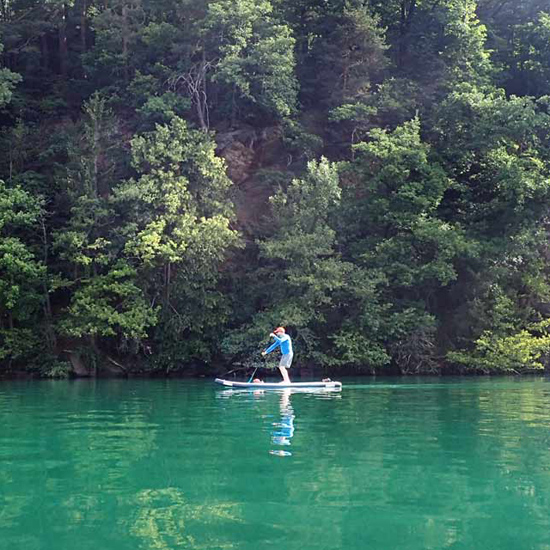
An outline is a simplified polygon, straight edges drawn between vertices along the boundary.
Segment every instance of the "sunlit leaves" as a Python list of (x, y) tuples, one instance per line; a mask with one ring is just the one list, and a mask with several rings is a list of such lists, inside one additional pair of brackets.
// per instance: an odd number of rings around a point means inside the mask
[[(13, 90), (16, 84), (21, 81), (22, 77), (18, 74), (11, 71), (5, 68), (0, 68), (0, 108), (4, 107), (5, 105), (9, 103), (12, 97)], [(2, 54), (4, 48), (0, 42), (0, 54)]]
[(174, 118), (169, 125), (157, 126), (155, 132), (136, 137), (132, 144), (134, 168), (140, 172), (142, 176), (119, 185), (115, 194), (115, 205), (134, 212), (136, 225), (128, 227), (126, 251), (130, 256), (137, 256), (150, 265), (156, 265), (168, 262), (176, 264), (185, 260), (187, 251), (200, 247), (204, 254), (210, 253), (219, 259), (218, 248), (207, 243), (217, 243), (221, 250), (236, 242), (235, 233), (229, 229), (230, 204), (225, 197), (231, 183), (225, 175), (223, 161), (214, 154), (214, 144), (201, 131), (189, 130), (183, 120)]
[(147, 328), (155, 325), (157, 318), (157, 309), (150, 306), (146, 301), (141, 289), (135, 284), (136, 270), (120, 260), (107, 272), (103, 275), (97, 275), (84, 283), (75, 293), (68, 312), (69, 317), (61, 323), (61, 329), (65, 334), (76, 337), (89, 336), (115, 337), (119, 335), (129, 339), (139, 339), (147, 336)]
[(204, 23), (206, 36), (217, 47), (219, 59), (215, 65), (214, 80), (226, 86), (228, 92), (233, 93), (233, 103), (240, 97), (260, 106), (266, 112), (277, 117), (285, 117), (291, 115), (296, 107), (297, 84), (294, 74), (294, 57), (293, 50), (295, 42), (288, 26), (277, 21), (273, 15), (273, 8), (269, 0), (216, 0), (208, 5), (208, 15)]
[[(36, 256), (35, 251), (29, 242), (42, 214), (42, 200), (34, 197), (19, 187), (10, 188), (0, 179), (0, 359), (17, 359), (32, 351), (32, 346), (25, 343), (33, 340), (30, 326), (43, 300), (42, 288), (45, 281), (46, 267)], [(3, 329), (9, 329), (14, 332), (5, 333)]]

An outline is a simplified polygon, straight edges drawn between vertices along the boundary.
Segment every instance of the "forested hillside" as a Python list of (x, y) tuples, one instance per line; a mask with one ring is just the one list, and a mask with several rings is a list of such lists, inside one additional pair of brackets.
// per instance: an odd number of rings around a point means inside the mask
[(206, 372), (254, 362), (274, 326), (285, 325), (295, 342), (297, 365), (402, 373), (523, 371), (543, 367), (550, 344), (550, 251), (548, 245), (550, 190), (550, 8), (546, 0), (0, 0), (0, 373), (23, 369), (49, 376), (106, 372)]

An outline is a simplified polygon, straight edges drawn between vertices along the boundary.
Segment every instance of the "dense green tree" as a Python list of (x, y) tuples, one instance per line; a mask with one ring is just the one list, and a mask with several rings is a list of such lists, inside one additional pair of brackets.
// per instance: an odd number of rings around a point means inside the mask
[(342, 263), (336, 249), (336, 234), (331, 225), (331, 219), (340, 200), (341, 193), (337, 168), (324, 158), (318, 162), (310, 161), (305, 177), (293, 180), (286, 191), (280, 190), (271, 199), (270, 235), (258, 240), (260, 267), (254, 278), (261, 281), (261, 287), (257, 289), (262, 306), (247, 326), (228, 338), (226, 345), (227, 352), (233, 354), (237, 352), (253, 354), (257, 351), (257, 342), (265, 338), (275, 325), (286, 325), (290, 327), (298, 343), (301, 361), (326, 363), (326, 358), (319, 347), (320, 329), (327, 320), (327, 315), (333, 307), (333, 297), (342, 286), (347, 272), (351, 267)]
[(54, 232), (54, 249), (65, 272), (65, 285), (70, 291), (70, 301), (66, 313), (59, 321), (59, 328), (63, 335), (84, 339), (85, 344), (91, 344), (95, 353), (100, 353), (101, 338), (111, 338), (114, 345), (120, 344), (120, 338), (137, 341), (145, 336), (147, 327), (155, 323), (155, 310), (145, 300), (143, 292), (136, 282), (136, 271), (122, 256), (123, 245), (117, 237), (116, 216), (109, 199), (116, 174), (116, 165), (113, 155), (117, 135), (116, 122), (104, 99), (95, 94), (84, 107), (84, 126), (75, 133), (69, 152), (69, 160), (63, 183), (69, 208), (67, 222)]
[[(2, 68), (0, 71), (0, 108), (4, 107), (7, 104), (11, 101), (14, 86), (21, 81), (21, 76), (13, 72), (6, 68)], [(0, 42), (0, 54), (2, 54), (3, 46)]]
[(46, 267), (37, 256), (31, 243), (37, 239), (33, 232), (38, 232), (40, 218), (43, 214), (43, 205), (39, 198), (34, 197), (19, 187), (10, 188), (0, 180), (0, 360), (9, 364), (18, 360), (29, 360), (36, 357), (43, 348), (40, 341), (41, 334), (36, 324), (41, 307), (45, 299), (43, 286), (46, 278)]
[(0, 1), (0, 181), (0, 364), (36, 368), (53, 376), (67, 371), (56, 362), (67, 349), (101, 365), (106, 358), (125, 369), (171, 369), (252, 360), (273, 325), (287, 324), (296, 342), (297, 364), (402, 372), (532, 370), (545, 364), (550, 296), (548, 240), (550, 85), (548, 5), (546, 0), (40, 0)]
[(384, 52), (387, 48), (378, 18), (372, 14), (368, 6), (360, 2), (344, 4), (342, 13), (337, 15), (330, 26), (331, 30), (324, 39), (317, 42), (312, 54), (316, 59), (321, 82), (325, 90), (324, 94), (329, 106), (334, 107), (329, 114), (330, 120), (339, 124), (350, 137), (351, 144), (361, 140), (367, 131), (372, 127), (373, 117), (377, 112), (373, 95), (373, 85), (382, 80), (382, 74), (389, 62)]
[(105, 228), (113, 224), (113, 212), (108, 202), (108, 198), (113, 182), (114, 161), (111, 154), (116, 134), (116, 123), (103, 98), (96, 94), (84, 107), (85, 117), (81, 128), (75, 128), (72, 139), (69, 143), (68, 158), (62, 184), (68, 211), (68, 221), (55, 234), (55, 245), (59, 252), (59, 257), (70, 264), (74, 279), (78, 281), (83, 272), (87, 277), (96, 272), (97, 265), (108, 263), (110, 241), (105, 238), (107, 233)]
[(386, 48), (383, 30), (379, 25), (379, 19), (371, 13), (368, 5), (361, 2), (344, 3), (341, 11), (333, 14), (324, 24), (323, 40), (316, 40), (311, 54), (316, 61), (319, 83), (329, 105), (333, 106), (360, 101), (367, 96), (373, 83), (379, 81), (388, 62), (385, 55)]
[(523, 95), (541, 96), (548, 95), (550, 88), (550, 14), (541, 11), (535, 21), (530, 21), (516, 27), (512, 40), (510, 79), (508, 86), (513, 92)]
[(546, 166), (548, 155), (547, 138), (549, 121), (546, 104), (525, 98), (506, 98), (503, 93), (483, 93), (476, 90), (467, 89), (452, 93), (438, 110), (438, 122), (433, 126), (439, 132), (438, 147), (447, 170), (453, 176), (453, 184), (440, 207), (442, 217), (460, 223), (470, 238), (476, 241), (477, 255), (461, 263), (461, 277), (448, 290), (445, 300), (447, 310), (456, 314), (449, 317), (446, 331), (460, 344), (480, 338), (508, 338), (520, 333), (539, 320), (548, 296), (546, 263), (541, 257), (546, 247), (545, 225), (549, 175)]
[(374, 0), (373, 5), (374, 12), (380, 15), (382, 23), (388, 30), (388, 38), (391, 45), (390, 53), (398, 68), (399, 74), (422, 82), (429, 97), (440, 87), (449, 88), (455, 80), (471, 80), (486, 83), (490, 73), (489, 56), (485, 49), (486, 29), (480, 22), (476, 13), (477, 2), (473, 0), (392, 0), (388, 1)]
[(137, 177), (117, 185), (113, 202), (125, 224), (120, 231), (125, 243), (124, 255), (137, 267), (139, 278), (151, 303), (160, 306), (160, 320), (156, 340), (159, 354), (155, 362), (169, 370), (175, 360), (207, 359), (207, 351), (201, 341), (213, 338), (226, 314), (224, 300), (216, 287), (218, 268), (225, 259), (230, 248), (238, 245), (237, 234), (230, 226), (233, 213), (228, 194), (231, 183), (225, 174), (224, 161), (215, 155), (214, 144), (207, 134), (189, 128), (180, 118), (173, 118), (169, 125), (157, 126), (155, 131), (135, 138), (132, 142), (132, 161)]
[(88, 65), (97, 83), (109, 88), (116, 93), (120, 87), (128, 84), (136, 69), (135, 65), (137, 58), (136, 51), (145, 16), (145, 12), (142, 0), (115, 0), (94, 11), (93, 25), (96, 32), (96, 41), (93, 51), (87, 57)]
[(489, 53), (485, 47), (487, 38), (486, 27), (480, 22), (476, 13), (477, 4), (475, 0), (449, 0), (440, 18), (445, 26), (444, 36), (441, 38), (443, 43), (440, 52), (447, 69), (447, 78), (453, 82), (467, 82), (479, 84), (488, 84), (491, 68), (489, 61)]
[[(385, 324), (386, 343), (389, 355), (396, 357), (391, 350), (400, 351), (422, 345), (425, 349), (418, 349), (419, 357), (408, 357), (409, 363), (426, 361), (433, 346), (436, 325), (434, 296), (441, 287), (456, 279), (455, 259), (469, 247), (461, 225), (438, 218), (438, 209), (451, 181), (440, 165), (431, 158), (430, 147), (420, 138), (420, 121), (415, 119), (399, 127), (391, 133), (373, 129), (368, 141), (356, 145), (356, 159), (346, 168), (345, 208), (342, 219), (348, 221), (341, 229), (346, 236), (346, 249), (355, 263), (380, 280), (383, 290), (383, 302), (389, 306), (382, 318), (370, 321)], [(402, 367), (415, 369), (413, 364)]]
[(295, 112), (296, 104), (297, 83), (294, 74), (294, 40), (288, 26), (277, 21), (273, 14), (273, 6), (269, 0), (217, 0), (208, 4), (208, 14), (204, 23), (209, 54), (218, 59), (214, 64), (212, 79), (222, 86), (222, 92), (230, 98), (231, 111), (230, 115), (233, 125), (238, 117), (246, 120), (257, 105), (265, 115), (277, 118), (286, 117)]
[[(0, 179), (0, 361), (5, 365), (11, 366), (13, 362), (31, 361), (39, 356), (41, 351), (47, 351), (47, 344), (53, 344), (48, 338), (50, 334), (39, 321), (42, 305), (46, 310), (49, 302), (46, 266), (38, 256), (39, 231), (43, 220), (43, 201), (41, 197), (32, 195), (19, 186), (10, 187)], [(14, 86), (21, 81), (21, 76), (3, 67), (0, 71), (0, 109), (11, 101)], [(12, 159), (10, 154), (10, 176), (13, 175)], [(4, 48), (0, 43), (0, 55)]]
[(521, 95), (528, 93), (534, 93), (534, 91), (527, 92), (526, 85), (529, 86), (533, 83), (525, 79), (526, 73), (521, 74), (525, 69), (532, 70), (522, 63), (536, 53), (536, 39), (530, 52), (527, 43), (534, 37), (530, 34), (536, 28), (541, 12), (548, 12), (548, 4), (546, 0), (479, 0), (477, 11), (488, 32), (488, 48), (491, 52), (491, 57), (499, 72), (497, 82), (505, 87), (510, 93)]

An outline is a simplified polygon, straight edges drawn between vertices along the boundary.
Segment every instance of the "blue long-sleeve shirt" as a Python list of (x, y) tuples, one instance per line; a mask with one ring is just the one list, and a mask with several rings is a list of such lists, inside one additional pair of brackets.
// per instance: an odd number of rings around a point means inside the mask
[(280, 337), (274, 334), (275, 342), (266, 349), (265, 352), (269, 353), (275, 349), (280, 346), (282, 355), (293, 354), (292, 342), (290, 336), (286, 334)]

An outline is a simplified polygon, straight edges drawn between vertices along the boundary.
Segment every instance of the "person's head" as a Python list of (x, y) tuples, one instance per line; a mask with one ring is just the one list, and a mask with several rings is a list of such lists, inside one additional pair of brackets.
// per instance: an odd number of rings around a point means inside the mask
[(280, 336), (285, 334), (285, 328), (283, 327), (278, 327), (272, 332), (276, 335)]

